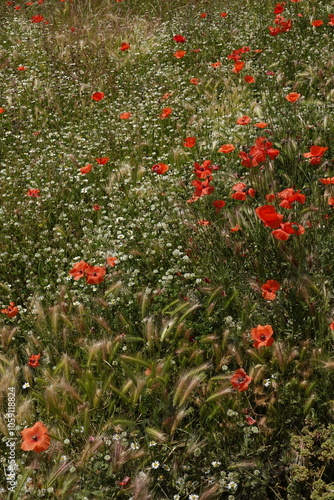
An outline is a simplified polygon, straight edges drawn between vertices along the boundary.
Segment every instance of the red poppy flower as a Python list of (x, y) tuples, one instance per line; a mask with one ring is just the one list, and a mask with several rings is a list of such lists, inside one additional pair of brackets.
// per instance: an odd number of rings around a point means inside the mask
[(274, 14), (279, 14), (283, 12), (284, 10), (284, 8), (285, 2), (281, 2), (283, 3), (278, 3), (274, 9)]
[(169, 117), (172, 112), (172, 108), (171, 107), (167, 107), (163, 109), (160, 115), (161, 120), (162, 119), (166, 119), (165, 118)]
[(198, 196), (193, 195), (192, 197), (187, 200), (187, 203), (190, 203), (188, 204), (196, 202), (200, 197)]
[(190, 148), (194, 147), (196, 143), (196, 137), (188, 137), (185, 139), (185, 143), (184, 141), (183, 146)]
[(22, 65), (21, 65), (18, 67), (16, 68), (20, 71), (23, 71), (27, 69), (28, 68)]
[(334, 14), (328, 14), (329, 18), (329, 23), (327, 23), (331, 26), (334, 26)]
[(277, 194), (278, 197), (283, 200), (280, 204), (281, 207), (288, 209), (292, 209), (292, 203), (297, 202), (304, 204), (306, 199), (306, 196), (299, 191), (301, 190), (295, 191), (291, 188), (289, 188), (284, 190)]
[(226, 145), (222, 145), (219, 149), (218, 152), (227, 153), (231, 152), (235, 150), (235, 148), (233, 144), (224, 144)]
[(241, 55), (245, 53), (250, 51), (250, 47), (246, 46), (233, 50), (231, 54), (228, 57), (228, 59), (234, 59), (232, 60), (237, 61), (240, 59)]
[(245, 201), (247, 193), (249, 196), (254, 197), (256, 192), (254, 189), (250, 188), (245, 184), (241, 182), (236, 184), (231, 188), (236, 192), (231, 195), (231, 198), (241, 201)]
[(34, 23), (38, 23), (43, 21), (46, 19), (41, 15), (35, 15), (31, 18), (31, 22)]
[(254, 158), (260, 152), (264, 154), (269, 156), (271, 159), (275, 159), (278, 155), (280, 151), (276, 149), (272, 148), (272, 142), (268, 141), (265, 137), (258, 137), (255, 141), (255, 146), (250, 149), (250, 153), (253, 157)]
[(266, 300), (274, 300), (276, 297), (276, 293), (274, 293), (280, 289), (280, 284), (275, 280), (266, 280), (268, 281), (261, 286), (262, 293), (262, 297)]
[(274, 201), (276, 196), (274, 195), (276, 194), (271, 193), (270, 194), (266, 194), (265, 197), (268, 202)]
[(221, 13), (220, 14), (221, 17), (225, 17), (229, 14), (225, 12)]
[(255, 82), (255, 78), (254, 77), (250, 75), (246, 75), (244, 78), (244, 80), (248, 83), (253, 83)]
[(309, 153), (304, 153), (303, 156), (310, 159), (310, 164), (315, 165), (319, 165), (321, 162), (321, 158), (325, 152), (328, 148), (329, 147), (311, 146), (310, 151)]
[(328, 200), (328, 204), (331, 206), (334, 206), (334, 197), (330, 197)]
[(208, 176), (211, 175), (212, 171), (212, 167), (211, 169), (210, 166), (212, 162), (210, 160), (206, 160), (200, 165), (199, 163), (195, 162), (194, 163), (195, 170), (193, 171), (198, 179), (203, 179)]
[(129, 119), (131, 117), (131, 113), (127, 112), (123, 112), (125, 113), (121, 113), (119, 116), (120, 119)]
[(86, 174), (90, 172), (92, 170), (93, 166), (92, 164), (88, 164), (85, 166), (80, 168), (80, 171), (82, 175)]
[(16, 316), (17, 315), (19, 311), (17, 307), (14, 302), (10, 302), (10, 305), (6, 307), (7, 308), (1, 310), (1, 313), (5, 314), (8, 318), (12, 318)]
[(75, 264), (72, 269), (69, 273), (74, 279), (74, 280), (78, 280), (82, 277), (84, 276), (85, 271), (89, 265), (84, 261), (80, 261), (80, 262)]
[(6, 110), (2, 107), (0, 107), (0, 114), (5, 112)]
[(248, 415), (246, 415), (246, 420), (248, 425), (253, 425), (258, 422), (250, 416)]
[(102, 282), (106, 273), (106, 269), (105, 267), (93, 266), (88, 265), (86, 269), (85, 270), (86, 283), (89, 284), (98, 284)]
[(242, 201), (246, 200), (246, 193), (245, 193), (241, 191), (238, 191), (234, 193), (231, 196), (231, 198), (236, 199), (234, 200)]
[(277, 229), (273, 231), (272, 230), (272, 235), (277, 239), (284, 241), (285, 241), (290, 238), (290, 234), (286, 232), (281, 229)]
[(245, 63), (242, 61), (236, 61), (234, 65), (234, 69), (233, 67), (232, 72), (237, 73), (239, 73), (243, 68)]
[(302, 95), (296, 92), (292, 92), (290, 93), (286, 96), (286, 98), (287, 100), (292, 103), (296, 102), (301, 96)]
[(262, 129), (262, 128), (266, 128), (268, 125), (268, 123), (264, 122), (260, 122), (256, 124), (253, 125), (255, 126)]
[(114, 267), (116, 265), (116, 261), (119, 260), (115, 257), (108, 257), (107, 260), (107, 264), (112, 267)]
[(22, 450), (27, 451), (33, 451), (39, 453), (48, 449), (50, 444), (50, 438), (48, 434), (48, 429), (44, 426), (42, 422), (39, 421), (32, 426), (34, 427), (24, 429), (21, 433), (23, 440), (21, 447)]
[(268, 28), (271, 36), (276, 36), (284, 31), (279, 27), (277, 27), (269, 26)]
[(205, 226), (212, 225), (212, 223), (210, 221), (206, 220), (199, 220), (198, 219), (197, 224)]
[(178, 34), (173, 37), (173, 40), (178, 43), (184, 43), (186, 42), (186, 38), (183, 36)]
[(200, 16), (202, 18), (206, 18), (207, 16), (207, 14), (205, 13), (201, 13)]
[(236, 123), (239, 125), (246, 125), (250, 123), (251, 119), (249, 116), (245, 115), (237, 119)]
[(330, 323), (329, 328), (332, 330), (334, 330), (334, 321)]
[(285, 232), (289, 234), (295, 234), (300, 235), (305, 233), (305, 228), (302, 226), (296, 223), (292, 222), (287, 222), (283, 224), (281, 224), (281, 229)]
[(105, 95), (104, 92), (94, 92), (91, 97), (94, 101), (99, 101), (103, 99)]
[(162, 97), (161, 95), (161, 100), (166, 100), (173, 95), (173, 92), (169, 92), (165, 93)]
[(198, 85), (199, 83), (199, 79), (197, 78), (192, 78), (190, 79), (190, 83), (192, 83), (194, 85)]
[(175, 58), (179, 59), (184, 57), (186, 53), (186, 51), (179, 50), (177, 51), (173, 54)]
[(32, 197), (36, 197), (34, 198), (40, 197), (40, 190), (38, 189), (28, 189), (27, 196)]
[[(252, 159), (249, 154), (243, 151), (241, 151), (238, 156), (242, 159), (241, 165), (247, 167), (247, 168), (251, 168), (254, 167), (253, 162), (252, 164)], [(255, 167), (257, 164), (256, 162), (256, 164)]]
[(263, 325), (259, 325), (255, 328), (252, 328), (251, 333), (252, 339), (253, 337), (254, 342), (253, 346), (256, 348), (267, 346), (267, 347), (272, 345), (274, 341), (272, 337), (273, 333), (274, 333), (272, 327), (269, 325), (261, 326)]
[(275, 207), (271, 205), (265, 205), (255, 209), (256, 214), (262, 221), (266, 227), (271, 227), (269, 228), (275, 229), (279, 228), (281, 223), (283, 219), (283, 215), (277, 213)]
[(212, 202), (212, 204), (215, 208), (216, 209), (216, 213), (218, 213), (226, 204), (227, 203), (223, 200), (216, 200)]
[(40, 357), (41, 359), (41, 355), (40, 353), (36, 355), (31, 355), (28, 362), (28, 366), (32, 367), (36, 367), (40, 366), (39, 361)]
[(265, 137), (258, 137), (255, 142), (255, 146), (251, 147), (249, 153), (243, 152), (243, 151), (239, 153), (239, 157), (243, 160), (242, 165), (248, 168), (255, 167), (266, 160), (267, 154), (271, 159), (275, 159), (279, 155), (279, 150), (272, 148), (272, 142), (268, 141)]
[(169, 168), (169, 166), (163, 163), (158, 163), (152, 166), (152, 172), (154, 172), (158, 174), (164, 174)]
[(101, 209), (101, 208), (98, 204), (94, 204), (93, 206), (93, 210), (96, 211), (102, 210)]
[(196, 188), (194, 193), (194, 197), (198, 198), (202, 196), (212, 194), (215, 188), (213, 188), (215, 187), (210, 185), (210, 183), (213, 177), (209, 175), (204, 181), (196, 180), (192, 181), (192, 185)]
[(250, 383), (253, 379), (253, 377), (248, 376), (244, 371), (243, 369), (237, 369), (232, 377), (230, 381), (233, 387), (234, 388), (238, 390), (238, 392), (239, 392), (247, 390)]
[(129, 48), (130, 50), (130, 44), (126, 43), (121, 43), (121, 47), (120, 45), (119, 50), (124, 51), (128, 50)]
[(327, 178), (321, 178), (317, 180), (325, 185), (327, 185), (334, 184), (334, 177), (329, 177)]
[(230, 232), (236, 232), (242, 229), (240, 227), (237, 223), (237, 225), (231, 228), (230, 227)]
[(325, 23), (321, 20), (315, 20), (311, 22), (312, 26), (318, 27), (324, 24)]
[(101, 158), (96, 158), (95, 161), (100, 165), (104, 165), (108, 162), (110, 158), (108, 157), (99, 157)]
[(258, 166), (262, 162), (266, 161), (266, 149), (260, 147), (254, 146), (250, 148), (248, 157), (251, 159), (252, 165), (254, 167)]
[(216, 69), (217, 68), (221, 66), (221, 62), (219, 60), (218, 62), (212, 63), (211, 66)]
[(292, 20), (290, 19), (286, 19), (280, 15), (278, 13), (275, 18), (274, 23), (279, 26), (279, 32), (281, 33), (289, 31), (292, 27)]

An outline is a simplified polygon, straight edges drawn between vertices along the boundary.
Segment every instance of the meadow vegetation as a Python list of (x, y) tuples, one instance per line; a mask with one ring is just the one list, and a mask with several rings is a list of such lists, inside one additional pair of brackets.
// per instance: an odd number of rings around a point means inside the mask
[[(0, 479), (0, 499), (26, 500), (42, 498), (64, 500), (122, 499), (127, 500), (334, 500), (334, 423), (333, 374), (334, 304), (333, 279), (334, 176), (333, 155), (334, 119), (334, 2), (325, 0), (256, 1), (252, 0), (44, 0), (0, 2), (0, 119), (1, 141), (0, 174), (0, 372), (1, 430), (0, 457), (5, 473)], [(8, 469), (8, 441), (15, 435), (15, 465)], [(8, 407), (8, 394), (15, 394), (15, 430)], [(15, 487), (9, 489), (9, 474), (15, 475)]]

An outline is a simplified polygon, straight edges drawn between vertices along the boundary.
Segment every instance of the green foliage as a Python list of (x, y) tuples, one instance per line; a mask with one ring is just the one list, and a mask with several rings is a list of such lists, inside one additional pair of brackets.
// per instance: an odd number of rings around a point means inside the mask
[[(286, 2), (282, 16), (293, 19), (292, 30), (270, 37), (267, 26), (274, 25), (275, 2), (232, 1), (90, 0), (48, 0), (16, 9), (1, 2), (0, 97), (0, 126), (2, 131), (0, 273), (1, 310), (0, 348), (1, 460), (6, 466), (9, 431), (7, 420), (9, 388), (16, 387), (16, 488), (11, 494), (3, 477), (0, 484), (10, 499), (40, 498), (79, 500), (95, 498), (145, 499), (326, 500), (333, 499), (333, 329), (333, 265), (332, 261), (333, 185), (317, 181), (332, 176), (333, 96), (332, 26), (328, 24), (330, 9), (326, 1)], [(280, 242), (256, 215), (255, 209), (269, 203), (290, 222), (305, 227), (305, 232)], [(50, 448), (39, 455), (19, 449), (21, 429), (42, 420), (52, 438)], [(280, 153), (250, 169), (242, 165), (239, 152), (249, 153), (258, 137), (266, 137)], [(193, 198), (194, 162), (200, 165), (211, 160), (213, 193)], [(75, 280), (69, 273), (80, 260), (107, 270), (101, 283), (90, 284), (85, 276)], [(274, 344), (256, 348), (251, 333), (259, 325), (272, 325)], [(285, 208), (277, 194), (289, 188), (306, 195), (304, 201)], [(231, 384), (232, 375), (241, 367), (252, 380), (247, 390), (237, 391)], [(237, 74), (228, 55), (238, 48), (250, 46), (241, 56), (246, 66)], [(328, 148), (318, 165), (303, 156), (313, 144)], [(273, 278), (281, 284), (273, 300), (266, 300), (262, 285)], [(245, 200), (231, 198), (235, 185), (244, 182)], [(162, 176), (151, 170), (157, 162), (170, 167)], [(249, 114), (251, 125), (236, 125), (237, 118)], [(223, 143), (235, 145), (230, 154), (217, 151)], [(38, 366), (28, 365), (31, 354), (41, 354)], [(198, 138), (193, 148), (183, 146), (186, 137)], [(295, 91), (302, 96), (292, 104), (285, 97)], [(32, 23), (34, 15), (41, 15), (50, 23)], [(106, 95), (96, 103), (91, 97), (96, 90)], [(169, 118), (160, 118), (164, 107), (173, 108)], [(40, 197), (28, 197), (28, 189), (40, 189)], [(185, 35), (185, 45), (173, 40), (175, 34)], [(218, 199), (227, 202), (219, 211), (212, 203)], [(312, 27), (313, 19), (324, 19), (324, 26)], [(8, 308), (18, 306), (18, 313), (11, 317)], [(243, 80), (247, 74), (255, 77), (254, 84)], [(174, 57), (180, 49), (187, 51), (183, 58)], [(87, 174), (80, 171), (85, 165), (93, 166)], [(124, 42), (131, 44), (129, 50), (119, 50)], [(132, 114), (127, 120), (119, 117), (124, 111)], [(262, 129), (253, 126), (260, 121), (268, 124)], [(109, 158), (103, 165), (96, 158)], [(267, 194), (277, 195), (268, 203)]]

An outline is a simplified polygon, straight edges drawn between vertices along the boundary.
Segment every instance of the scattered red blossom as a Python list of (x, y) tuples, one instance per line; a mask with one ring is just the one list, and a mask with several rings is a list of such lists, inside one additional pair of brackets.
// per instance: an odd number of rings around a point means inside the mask
[(129, 50), (130, 48), (130, 44), (126, 43), (121, 43), (121, 47), (120, 45), (119, 50), (124, 51)]
[(247, 375), (243, 369), (237, 369), (231, 379), (231, 383), (234, 389), (235, 388), (239, 392), (247, 390), (249, 385), (253, 379), (253, 378)]
[(160, 114), (160, 118), (163, 119), (167, 118), (168, 117), (169, 117), (172, 112), (172, 108), (171, 107), (167, 107), (165, 108), (164, 108)]
[(40, 197), (40, 190), (38, 189), (30, 189), (32, 188), (28, 189), (27, 196), (32, 197), (36, 197), (34, 198)]
[(4, 309), (1, 310), (1, 313), (5, 314), (8, 318), (12, 318), (16, 316), (17, 315), (19, 311), (17, 305), (16, 307), (15, 302), (10, 302), (9, 306), (8, 306)]
[(28, 366), (32, 367), (36, 367), (40, 366), (39, 361), (40, 357), (41, 359), (41, 355), (40, 353), (36, 355), (31, 355), (28, 362)]
[(227, 153), (231, 152), (235, 150), (235, 148), (233, 144), (224, 144), (226, 145), (222, 145), (219, 149), (218, 152)]
[(287, 95), (286, 94), (286, 98), (289, 102), (293, 103), (297, 101), (301, 96), (302, 95), (296, 92), (292, 92)]
[(184, 142), (183, 145), (185, 147), (191, 148), (195, 146), (196, 142), (196, 137), (187, 137)]
[(164, 174), (169, 168), (169, 166), (163, 163), (158, 163), (152, 166), (152, 172), (154, 172), (158, 174)]
[(48, 449), (50, 444), (50, 437), (48, 434), (48, 429), (44, 426), (42, 422), (39, 421), (30, 428), (25, 428), (21, 433), (23, 440), (21, 447), (22, 450), (27, 451), (33, 451), (39, 453)]
[(251, 333), (252, 338), (254, 342), (253, 346), (256, 348), (263, 347), (268, 347), (272, 345), (274, 341), (272, 337), (273, 333), (274, 333), (272, 327), (269, 325), (261, 326), (263, 325), (259, 325), (255, 328), (252, 328)]
[(94, 92), (91, 97), (92, 100), (93, 98), (93, 100), (98, 102), (98, 101), (102, 100), (105, 96), (104, 92)]
[(186, 38), (183, 36), (178, 34), (173, 37), (173, 40), (178, 43), (184, 43), (186, 42)]
[(262, 297), (266, 300), (272, 300), (276, 299), (276, 293), (274, 293), (280, 289), (280, 284), (275, 280), (266, 280), (268, 281), (261, 286), (262, 293)]

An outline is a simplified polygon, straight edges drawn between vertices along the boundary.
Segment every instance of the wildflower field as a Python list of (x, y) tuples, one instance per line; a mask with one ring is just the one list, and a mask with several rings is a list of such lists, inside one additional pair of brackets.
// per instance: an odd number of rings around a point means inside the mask
[(334, 4), (332, 0), (125, 0), (0, 0), (0, 230), (0, 464), (0, 500), (56, 499), (185, 500), (334, 500), (334, 292), (333, 288), (334, 196)]

